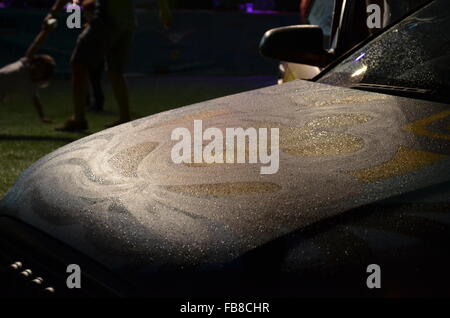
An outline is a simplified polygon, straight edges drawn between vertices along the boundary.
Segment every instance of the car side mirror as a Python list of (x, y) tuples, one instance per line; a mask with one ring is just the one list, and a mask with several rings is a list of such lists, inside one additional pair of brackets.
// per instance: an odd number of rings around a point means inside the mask
[(293, 26), (289, 26), (272, 29), (265, 33), (260, 43), (260, 51), (263, 56), (281, 61), (297, 63), (311, 65), (320, 67), (324, 67), (330, 63), (333, 59), (333, 54), (324, 49), (324, 38), (322, 30), (319, 26), (309, 25), (297, 25)]

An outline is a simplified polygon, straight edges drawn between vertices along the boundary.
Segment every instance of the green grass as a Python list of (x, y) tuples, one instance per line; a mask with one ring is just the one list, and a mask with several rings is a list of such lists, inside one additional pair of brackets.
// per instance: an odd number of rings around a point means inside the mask
[[(86, 134), (57, 132), (53, 129), (60, 125), (71, 115), (71, 98), (69, 81), (60, 80), (52, 84), (50, 88), (43, 90), (41, 94), (46, 114), (54, 123), (50, 124), (40, 124), (31, 102), (20, 96), (11, 96), (0, 105), (0, 200), (14, 183), (15, 179), (30, 165), (41, 157), (66, 144), (86, 136), (104, 129), (104, 125), (117, 119), (117, 110), (109, 88), (106, 86), (106, 104), (104, 113), (87, 113), (90, 127)], [(239, 79), (217, 78), (196, 79), (192, 78), (163, 78), (159, 79), (131, 79), (130, 84), (132, 116), (135, 119), (182, 106), (214, 98), (244, 91), (270, 84), (270, 80), (258, 78), (243, 78)]]

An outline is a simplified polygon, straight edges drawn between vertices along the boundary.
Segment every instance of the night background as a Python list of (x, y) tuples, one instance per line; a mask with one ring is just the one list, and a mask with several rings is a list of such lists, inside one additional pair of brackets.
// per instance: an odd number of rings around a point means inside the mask
[[(259, 54), (258, 46), (263, 33), (271, 28), (299, 23), (299, 0), (268, 0), (248, 1), (226, 0), (201, 0), (196, 1), (172, 0), (173, 24), (169, 30), (165, 30), (159, 21), (156, 1), (135, 1), (138, 23), (134, 39), (132, 57), (126, 72), (130, 89), (132, 119), (136, 119), (170, 109), (231, 94), (276, 84), (279, 74), (277, 61), (264, 58)], [(88, 113), (90, 124), (89, 130), (83, 133), (63, 133), (54, 131), (72, 112), (70, 57), (76, 40), (82, 29), (68, 29), (65, 24), (68, 14), (63, 12), (59, 18), (59, 27), (53, 31), (38, 52), (51, 55), (57, 62), (56, 74), (49, 88), (40, 90), (43, 105), (51, 124), (41, 124), (29, 100), (21, 96), (8, 96), (0, 109), (0, 198), (5, 194), (19, 174), (32, 163), (46, 154), (72, 141), (103, 129), (105, 124), (117, 117), (117, 108), (106, 77), (103, 81), (106, 99), (104, 112)], [(42, 20), (48, 12), (54, 1), (42, 0), (23, 1), (19, 0), (2, 0), (0, 4), (0, 63), (2, 67), (21, 58), (41, 27)]]

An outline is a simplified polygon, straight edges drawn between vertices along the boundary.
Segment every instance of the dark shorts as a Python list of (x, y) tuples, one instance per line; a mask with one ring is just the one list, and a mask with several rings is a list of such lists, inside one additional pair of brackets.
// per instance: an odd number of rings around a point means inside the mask
[(108, 70), (122, 72), (129, 60), (133, 39), (133, 30), (115, 30), (101, 23), (97, 23), (87, 27), (79, 36), (71, 59), (72, 63), (78, 63), (86, 65), (89, 68), (94, 68), (102, 64), (106, 61)]

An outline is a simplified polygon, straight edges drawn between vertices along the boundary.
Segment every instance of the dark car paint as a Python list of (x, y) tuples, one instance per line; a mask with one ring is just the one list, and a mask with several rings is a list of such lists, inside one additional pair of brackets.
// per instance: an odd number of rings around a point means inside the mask
[[(329, 251), (316, 259), (298, 257), (311, 251), (310, 246), (296, 247), (298, 240), (285, 239), (350, 210), (369, 215), (370, 208), (364, 208), (385, 199), (449, 181), (449, 142), (444, 126), (449, 114), (447, 105), (300, 81), (231, 96), (152, 116), (93, 135), (66, 146), (44, 157), (23, 173), (1, 203), (3, 213), (29, 224), (87, 255), (118, 275), (137, 285), (152, 281), (144, 293), (190, 293), (193, 278), (202, 292), (206, 291), (209, 279), (198, 278), (212, 275), (225, 291), (228, 282), (245, 292), (246, 277), (234, 273), (255, 271), (254, 255), (262, 255), (257, 251), (269, 251), (280, 242), (292, 242), (283, 249), (276, 247), (277, 254), (266, 253), (271, 261), (258, 265), (272, 274), (294, 266), (296, 275), (308, 273), (315, 263), (330, 265), (318, 274), (334, 271), (346, 264), (342, 255), (364, 245), (355, 245), (344, 236), (334, 235), (332, 240), (319, 241), (323, 244), (317, 251)], [(247, 164), (224, 166), (176, 166), (170, 162), (170, 132), (177, 127), (191, 128), (193, 119), (203, 119), (204, 127), (279, 127), (281, 138), (280, 171), (274, 175), (261, 176), (257, 167)], [(369, 242), (377, 237), (369, 233), (362, 251), (370, 255)], [(308, 145), (309, 136), (317, 134), (316, 143)], [(433, 126), (422, 125), (423, 121), (432, 118)], [(229, 190), (230, 196), (222, 190), (213, 192), (222, 186)], [(358, 264), (364, 264), (369, 258), (363, 256)], [(213, 190), (206, 190), (201, 184), (209, 184)], [(393, 227), (394, 236), (402, 232)], [(254, 182), (264, 186), (252, 188)], [(168, 288), (179, 284), (185, 288)], [(430, 137), (425, 133), (428, 128), (432, 131)], [(174, 284), (166, 284), (171, 276)], [(247, 193), (248, 187), (257, 190)], [(294, 259), (286, 257), (294, 252)]]

